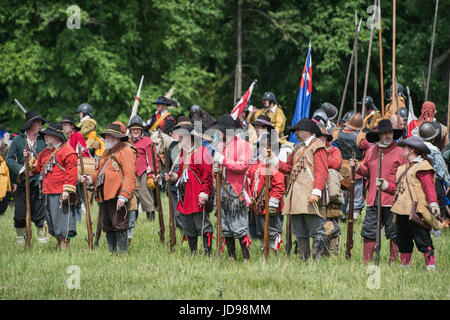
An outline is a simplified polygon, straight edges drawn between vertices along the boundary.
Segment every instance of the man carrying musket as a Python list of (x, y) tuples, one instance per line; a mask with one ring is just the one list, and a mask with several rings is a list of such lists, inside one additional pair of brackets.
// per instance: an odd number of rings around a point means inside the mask
[(127, 142), (129, 138), (126, 134), (126, 128), (124, 124), (120, 122), (114, 122), (108, 125), (102, 136), (105, 140), (105, 151), (100, 160), (99, 166), (93, 175), (81, 177), (83, 183), (84, 179), (88, 179), (89, 183), (94, 184), (94, 193), (99, 203), (99, 212), (102, 229), (105, 232), (110, 252), (114, 254), (118, 245), (120, 254), (125, 253), (128, 245), (127, 240), (127, 231), (129, 228), (129, 213), (134, 210), (137, 210), (137, 203), (134, 193), (136, 186), (135, 163), (136, 165), (136, 153), (132, 146)]
[[(377, 188), (377, 183), (379, 164), (379, 149), (382, 153), (382, 170), (381, 175), (383, 179), (390, 183), (395, 183), (396, 179), (397, 168), (405, 162), (402, 156), (402, 149), (396, 145), (396, 140), (400, 138), (402, 134), (402, 129), (393, 129), (390, 121), (386, 119), (382, 119), (377, 128), (366, 135), (367, 142), (376, 143), (372, 148), (367, 151), (362, 165), (354, 159), (350, 160), (351, 165), (356, 165), (356, 172), (364, 177), (368, 179), (367, 206), (361, 234), (363, 238), (363, 247), (364, 265), (372, 261), (376, 245), (377, 228), (378, 222)], [(398, 256), (398, 248), (396, 242), (395, 226), (393, 222), (394, 215), (391, 211), (392, 204), (394, 199), (392, 195), (383, 191), (381, 194), (381, 221), (380, 230), (385, 227), (385, 237), (390, 240), (390, 251), (389, 262), (395, 262)]]
[[(42, 191), (44, 198), (46, 217), (50, 235), (54, 236), (57, 240), (58, 247), (63, 250), (68, 248), (71, 238), (76, 237), (76, 214), (75, 205), (78, 199), (76, 186), (78, 178), (77, 163), (78, 157), (74, 149), (67, 143), (67, 139), (64, 134), (62, 125), (58, 122), (53, 122), (44, 130), (39, 132), (44, 136), (47, 147), (38, 155), (37, 160), (30, 154), (30, 166), (33, 173), (39, 175), (39, 180), (41, 181)], [(24, 151), (24, 157), (28, 157), (28, 152)]]
[(283, 215), (291, 215), (292, 230), (297, 239), (300, 259), (308, 260), (311, 251), (310, 244), (310, 238), (313, 238), (312, 249), (312, 255), (315, 260), (320, 259), (324, 254), (326, 250), (326, 235), (323, 222), (324, 218), (320, 215), (318, 204), (327, 181), (328, 175), (328, 162), (327, 153), (324, 143), (317, 138), (321, 136), (320, 129), (315, 122), (307, 118), (303, 118), (293, 126), (287, 128), (292, 132), (294, 132), (298, 139), (302, 143), (298, 143), (289, 157), (286, 163), (279, 161), (276, 157), (272, 159), (273, 164), (279, 165), (279, 169), (282, 173), (290, 175)]
[(194, 127), (190, 124), (178, 124), (174, 129), (179, 138), (180, 156), (178, 170), (176, 173), (171, 171), (164, 174), (166, 182), (170, 180), (177, 184), (178, 192), (178, 198), (177, 209), (181, 214), (181, 224), (185, 235), (187, 236), (191, 254), (197, 253), (197, 242), (200, 235), (203, 239), (204, 253), (209, 256), (211, 254), (212, 242), (213, 228), (206, 205), (208, 199), (212, 196), (213, 186), (213, 181), (212, 168), (213, 160), (207, 149), (201, 145), (201, 140), (195, 144)]
[[(14, 226), (16, 229), (16, 240), (18, 244), (25, 244), (24, 234), (26, 233), (26, 190), (24, 173), (25, 171), (25, 159), (23, 155), (26, 144), (28, 144), (28, 149), (35, 159), (38, 158), (39, 153), (46, 148), (46, 144), (44, 138), (39, 132), (47, 120), (41, 116), (36, 110), (31, 110), (26, 113), (25, 117), (26, 121), (25, 126), (20, 130), (24, 133), (16, 136), (13, 140), (6, 156), (6, 163), (10, 172), (12, 181), (17, 183), (17, 189), (15, 193)], [(45, 214), (44, 204), (40, 192), (39, 176), (34, 176), (30, 178), (30, 195), (31, 219), (35, 224), (37, 228), (37, 238), (39, 243), (47, 243), (46, 233), (44, 228)]]
[(271, 125), (270, 118), (264, 115), (260, 115), (252, 124), (255, 128), (259, 137), (257, 142), (258, 156), (255, 162), (250, 167), (247, 173), (247, 177), (249, 181), (252, 203), (250, 207), (253, 211), (256, 222), (256, 229), (257, 235), (261, 242), (261, 250), (264, 250), (264, 236), (266, 195), (264, 191), (265, 180), (269, 178), (269, 246), (272, 251), (276, 251), (280, 250), (281, 238), (283, 223), (282, 213), (284, 204), (283, 197), (285, 190), (285, 182), (284, 176), (276, 167), (270, 167), (270, 177), (266, 176), (266, 161), (268, 161), (265, 150), (267, 149), (267, 140), (271, 144), (270, 148), (273, 153), (279, 151), (279, 143), (275, 132), (275, 128)]

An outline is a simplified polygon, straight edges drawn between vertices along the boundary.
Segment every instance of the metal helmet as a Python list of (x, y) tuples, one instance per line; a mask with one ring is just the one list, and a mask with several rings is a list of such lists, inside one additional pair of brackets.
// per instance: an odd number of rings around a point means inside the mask
[(338, 114), (338, 110), (335, 106), (328, 102), (324, 102), (321, 106), (321, 109), (323, 109), (327, 116), (328, 120), (333, 120)]
[(318, 109), (314, 111), (312, 118), (320, 121), (321, 120), (323, 119), (323, 122), (326, 124), (328, 117), (325, 111), (321, 108)]
[(342, 121), (346, 122), (350, 120), (350, 118), (354, 115), (354, 111), (350, 111), (346, 113), (345, 113), (342, 119)]
[(191, 106), (190, 112), (192, 113), (199, 112), (201, 111), (201, 107), (199, 105), (195, 104)]
[(93, 110), (92, 106), (87, 103), (83, 103), (78, 106), (77, 111), (78, 113), (81, 112), (84, 114), (89, 114), (92, 118), (93, 114)]
[[(404, 92), (404, 90), (403, 86), (399, 83), (397, 83), (397, 89), (398, 95), (405, 97)], [(389, 97), (392, 93), (392, 84), (389, 89), (389, 96), (388, 94), (387, 99), (389, 99)]]
[(275, 93), (269, 92), (265, 92), (261, 100), (268, 100), (274, 102), (276, 104), (278, 104), (278, 101), (277, 103), (276, 98), (274, 94)]
[(131, 119), (129, 124), (128, 127), (129, 128), (133, 126), (141, 126), (143, 129), (144, 125), (142, 118), (138, 115), (134, 115)]
[(419, 136), (425, 141), (431, 141), (439, 134), (439, 130), (434, 126), (432, 122), (426, 121), (419, 126)]
[(408, 112), (406, 108), (402, 107), (398, 109), (397, 114), (399, 114), (403, 119), (407, 119), (408, 117)]

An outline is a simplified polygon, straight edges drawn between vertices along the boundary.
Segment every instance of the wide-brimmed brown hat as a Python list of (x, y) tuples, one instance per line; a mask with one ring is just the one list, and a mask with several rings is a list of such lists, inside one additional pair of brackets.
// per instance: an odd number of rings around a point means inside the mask
[(100, 134), (104, 139), (106, 134), (109, 134), (116, 138), (117, 138), (124, 142), (128, 141), (129, 137), (126, 134), (126, 129), (125, 125), (121, 122), (117, 121), (118, 122), (114, 122), (107, 125), (106, 130), (102, 133)]
[(356, 130), (362, 130), (364, 126), (364, 124), (363, 119), (360, 113), (354, 113), (345, 124), (345, 126), (351, 129)]

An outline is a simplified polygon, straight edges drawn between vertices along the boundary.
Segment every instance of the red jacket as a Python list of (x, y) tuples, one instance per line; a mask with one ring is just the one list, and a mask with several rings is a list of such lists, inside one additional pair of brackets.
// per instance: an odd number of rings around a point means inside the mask
[(157, 158), (156, 147), (152, 140), (148, 137), (144, 136), (138, 140), (132, 142), (134, 147), (137, 149), (138, 153), (136, 164), (136, 173), (139, 177), (148, 169), (149, 165), (153, 173), (155, 172), (151, 150), (151, 146), (153, 146), (155, 156), (156, 164), (156, 168), (159, 168), (158, 160)]
[(342, 156), (340, 150), (337, 148), (328, 144), (327, 143), (326, 149), (329, 155), (328, 160), (328, 167), (329, 169), (333, 169), (338, 171), (340, 169), (342, 162)]
[[(39, 174), (42, 170), (44, 173), (44, 178), (42, 184), (42, 194), (60, 194), (64, 191), (72, 192), (76, 192), (76, 187), (78, 175), (77, 166), (77, 162), (78, 158), (77, 155), (73, 149), (68, 143), (64, 143), (61, 148), (56, 152), (55, 157), (56, 164), (51, 164), (54, 162), (50, 159), (49, 163), (52, 165), (52, 171), (47, 170), (47, 174), (45, 174), (45, 169), (47, 160), (56, 148), (51, 149), (47, 148), (40, 152), (37, 159), (37, 164), (33, 173)], [(60, 166), (65, 169), (63, 171)]]
[[(190, 214), (203, 211), (203, 206), (199, 207), (199, 202), (198, 195), (202, 192), (211, 196), (213, 188), (213, 181), (212, 166), (213, 160), (208, 150), (205, 147), (201, 146), (192, 154), (191, 152), (189, 159), (190, 170), (186, 165), (185, 171), (186, 170), (188, 176), (185, 193), (184, 201), (178, 200), (177, 209), (180, 213), (186, 214)], [(181, 150), (180, 158), (181, 162), (177, 173), (180, 180), (182, 178), (184, 165), (187, 157), (186, 151)], [(201, 183), (198, 181), (197, 177), (200, 179)]]
[[(250, 182), (250, 197), (253, 199), (257, 199), (261, 192), (264, 194), (265, 178), (265, 164), (257, 160), (257, 162), (251, 165), (247, 173), (247, 176)], [(283, 198), (285, 191), (285, 186), (284, 175), (278, 170), (274, 167), (271, 167), (271, 172), (269, 190), (269, 194), (270, 198), (275, 198), (280, 201), (278, 206), (277, 213), (281, 213), (284, 207), (284, 203)], [(263, 208), (261, 212), (256, 212), (256, 214), (263, 215), (265, 214), (265, 208)], [(266, 197), (262, 194), (263, 199)]]
[[(396, 175), (398, 167), (404, 163), (405, 161), (402, 155), (402, 148), (397, 146), (397, 144), (394, 140), (388, 148), (381, 148), (383, 154), (382, 165), (382, 178), (386, 180), (389, 185), (388, 190), (381, 192), (381, 206), (392, 206), (394, 198), (393, 194), (395, 193)], [(367, 206), (372, 206), (376, 205), (375, 201), (377, 192), (376, 182), (376, 178), (378, 178), (378, 152), (380, 148), (377, 143), (367, 151), (362, 164), (356, 172), (368, 179), (367, 186)]]
[(69, 139), (69, 144), (78, 154), (77, 149), (77, 145), (80, 144), (84, 149), (82, 152), (83, 157), (90, 157), (90, 155), (87, 149), (85, 139), (81, 133), (77, 131), (74, 131), (71, 135)]

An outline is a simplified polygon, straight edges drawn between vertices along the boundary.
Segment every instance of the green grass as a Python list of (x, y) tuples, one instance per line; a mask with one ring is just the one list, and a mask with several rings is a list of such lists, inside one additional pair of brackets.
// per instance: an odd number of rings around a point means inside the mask
[[(13, 225), (13, 208), (8, 208), (6, 214), (0, 218), (0, 299), (203, 299), (281, 299), (285, 300), (320, 299), (449, 299), (450, 277), (450, 261), (449, 257), (450, 241), (449, 231), (445, 230), (438, 239), (433, 237), (436, 255), (436, 272), (430, 273), (425, 271), (423, 255), (415, 249), (410, 268), (404, 271), (397, 264), (388, 263), (389, 243), (385, 238), (382, 242), (380, 269), (381, 280), (380, 289), (369, 289), (366, 284), (370, 276), (369, 268), (362, 263), (362, 240), (360, 235), (362, 216), (355, 225), (355, 239), (351, 263), (344, 258), (346, 226), (342, 224), (341, 251), (339, 256), (326, 258), (318, 262), (302, 262), (295, 256), (286, 257), (283, 244), (278, 256), (270, 255), (269, 260), (264, 263), (257, 240), (251, 246), (251, 262), (243, 265), (240, 249), (237, 244), (238, 262), (228, 261), (226, 250), (220, 259), (206, 257), (202, 254), (191, 256), (187, 242), (181, 244), (181, 237), (178, 231), (175, 252), (170, 254), (168, 244), (161, 244), (157, 233), (158, 221), (147, 222), (145, 215), (141, 213), (137, 222), (132, 243), (126, 255), (122, 257), (110, 255), (103, 233), (99, 245), (92, 253), (87, 250), (85, 216), (81, 224), (77, 226), (78, 236), (72, 240), (68, 252), (56, 251), (56, 241), (53, 237), (48, 245), (37, 245), (36, 230), (33, 224), (34, 235), (29, 253), (15, 243), (15, 231)], [(70, 276), (66, 271), (71, 264), (80, 267), (80, 289), (68, 289), (66, 283)], [(168, 224), (168, 212), (165, 207), (166, 243), (169, 239)], [(93, 221), (97, 221), (97, 207), (92, 208)], [(162, 204), (167, 205), (167, 200), (164, 196)], [(198, 247), (202, 249), (200, 238)], [(214, 227), (216, 221), (212, 215)]]

